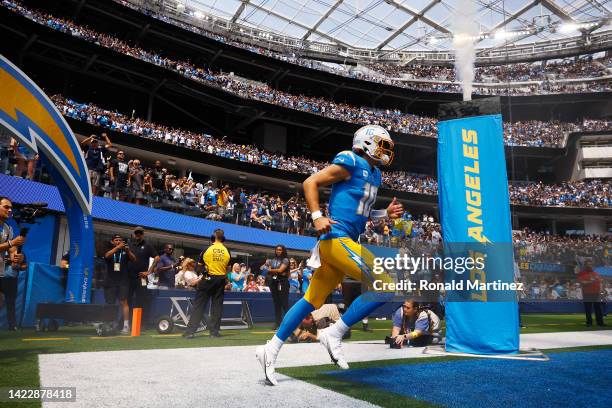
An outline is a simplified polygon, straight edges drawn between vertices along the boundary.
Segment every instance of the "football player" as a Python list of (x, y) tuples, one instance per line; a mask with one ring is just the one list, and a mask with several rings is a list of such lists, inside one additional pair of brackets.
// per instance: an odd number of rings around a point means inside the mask
[[(394, 144), (388, 132), (380, 126), (368, 125), (356, 130), (351, 151), (343, 151), (336, 155), (331, 165), (311, 176), (303, 184), (305, 197), (319, 240), (311, 255), (308, 265), (317, 268), (306, 293), (287, 313), (273, 338), (265, 345), (257, 348), (256, 355), (264, 370), (267, 384), (277, 385), (274, 365), (278, 354), (284, 342), (308, 314), (322, 305), (329, 294), (343, 279), (346, 274), (358, 281), (374, 279), (367, 266), (372, 264), (374, 256), (357, 242), (359, 235), (364, 232), (367, 220), (388, 217), (396, 220), (405, 210), (395, 197), (386, 209), (372, 210), (381, 181), (381, 172), (378, 167), (390, 164), (394, 157)], [(362, 294), (351, 305), (339, 321), (321, 332), (319, 341), (327, 350), (333, 362), (343, 369), (349, 369), (340, 344), (343, 335), (352, 325), (366, 317), (385, 302), (368, 300)], [(331, 185), (332, 189), (329, 204), (329, 218), (322, 215), (319, 202), (319, 189)], [(390, 281), (387, 274), (375, 278)]]

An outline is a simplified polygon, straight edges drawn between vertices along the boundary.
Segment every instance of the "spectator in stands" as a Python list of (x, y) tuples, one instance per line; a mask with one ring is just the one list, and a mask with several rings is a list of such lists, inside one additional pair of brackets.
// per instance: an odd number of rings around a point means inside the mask
[(175, 275), (175, 287), (183, 287), (189, 289), (193, 289), (199, 283), (203, 276), (196, 273), (196, 263), (194, 259), (190, 258), (185, 258), (182, 262), (180, 267), (180, 271)]
[(413, 300), (407, 300), (393, 313), (393, 325), (391, 335), (388, 339), (391, 345), (399, 348), (403, 345), (407, 344), (417, 347), (424, 347), (440, 340), (440, 321), (438, 316), (432, 311)]
[(0, 174), (4, 175), (9, 174), (10, 160), (13, 150), (12, 143), (12, 133), (7, 130), (0, 124)]
[(292, 257), (289, 261), (289, 293), (300, 293), (300, 269), (295, 259)]
[(592, 326), (592, 313), (595, 312), (596, 322), (598, 326), (604, 326), (601, 293), (602, 295), (602, 282), (603, 280), (599, 274), (593, 270), (593, 261), (589, 259), (585, 261), (583, 269), (577, 274), (577, 279), (582, 288), (582, 294), (586, 317), (586, 326)]
[(20, 143), (18, 143), (16, 139), (12, 139), (11, 146), (17, 160), (17, 164), (16, 177), (23, 177), (25, 171), (26, 173), (26, 179), (33, 180), (37, 162), (39, 158), (38, 154), (34, 152), (28, 147)]
[(229, 276), (230, 281), (232, 286), (231, 287), (231, 292), (242, 292), (244, 289), (246, 278), (246, 274), (242, 271), (239, 263), (233, 263), (232, 270)]
[(247, 280), (246, 286), (245, 287), (244, 292), (259, 292), (259, 288), (256, 282), (255, 277), (254, 275), (248, 275)]
[(109, 171), (110, 184), (112, 188), (112, 197), (113, 199), (125, 201), (129, 194), (128, 194), (129, 166), (128, 162), (126, 161), (124, 152), (120, 150), (117, 152), (116, 159), (111, 160)]
[(129, 334), (129, 311), (128, 298), (130, 289), (129, 274), (129, 264), (136, 261), (136, 256), (131, 250), (128, 244), (121, 235), (115, 234), (110, 241), (104, 254), (104, 258), (106, 263), (106, 277), (104, 283), (104, 296), (106, 304), (116, 304), (118, 298), (121, 307), (123, 320), (123, 327), (120, 333), (125, 334)]
[(157, 195), (161, 196), (166, 192), (165, 186), (165, 182), (167, 174), (167, 169), (161, 167), (161, 162), (158, 160), (156, 160), (153, 168), (151, 171), (153, 192)]
[(270, 292), (270, 288), (269, 287), (266, 283), (266, 279), (264, 276), (260, 275), (256, 278), (256, 284), (259, 292)]
[(93, 134), (89, 137), (82, 140), (81, 145), (84, 152), (85, 160), (88, 168), (92, 189), (92, 193), (97, 196), (101, 184), (102, 176), (106, 165), (105, 158), (108, 154), (108, 149), (113, 146), (106, 133), (102, 133), (106, 143), (105, 146), (100, 146), (99, 140), (95, 134)]
[(129, 166), (128, 185), (130, 188), (132, 195), (132, 202), (135, 204), (141, 204), (142, 200), (144, 196), (144, 171), (141, 165), (140, 160), (136, 159), (130, 162)]
[(289, 260), (287, 256), (287, 251), (285, 245), (277, 245), (275, 248), (275, 252), (274, 256), (270, 261), (270, 266), (268, 270), (268, 276), (267, 283), (271, 291), (275, 313), (275, 324), (274, 331), (279, 326), (285, 313), (287, 312), (288, 308), (289, 282), (288, 283), (289, 269)]
[[(524, 205), (552, 206), (608, 207), (612, 206), (612, 195), (609, 184), (600, 180), (588, 180), (546, 185), (541, 183), (516, 182), (509, 187), (512, 203)], [(563, 139), (559, 137), (568, 131), (593, 130), (609, 128), (612, 124), (604, 121), (585, 121), (580, 124), (530, 121), (505, 124), (507, 143), (513, 145), (556, 145)], [(403, 171), (383, 172), (383, 185), (397, 190), (427, 194), (437, 194), (437, 182), (433, 177)], [(220, 219), (227, 212), (232, 193), (227, 193), (228, 199), (223, 199), (219, 209), (217, 193), (211, 180), (207, 187), (199, 190), (206, 194), (198, 193), (200, 206), (208, 207), (209, 219)], [(218, 145), (218, 150), (212, 150), (212, 154), (238, 159), (232, 152), (238, 150), (244, 151), (243, 156), (249, 155), (254, 163), (270, 165), (255, 146), (240, 146), (232, 144), (223, 139), (219, 141), (206, 137), (210, 142)], [(272, 227), (268, 216), (275, 210), (264, 207), (263, 199), (248, 200), (248, 197), (239, 194), (241, 203), (238, 220), (241, 220), (242, 212), (250, 202), (250, 208), (257, 210), (248, 213), (253, 225), (260, 228)], [(290, 198), (285, 204), (286, 212), (279, 219), (290, 218), (285, 230), (292, 232), (303, 233), (306, 211), (301, 199)], [(190, 193), (183, 189), (185, 182), (178, 180), (157, 166), (154, 171), (158, 190), (161, 183), (160, 177), (166, 173), (165, 191), (172, 190), (174, 201), (189, 201)], [(280, 157), (282, 167), (288, 170), (309, 174), (318, 167), (324, 167), (327, 163), (316, 163), (301, 157), (288, 157)], [(88, 110), (80, 111), (78, 118), (83, 120), (82, 115), (98, 116), (107, 115), (122, 124), (131, 120), (143, 127), (145, 122), (124, 117), (115, 112), (103, 111), (91, 105), (86, 105)], [(53, 98), (68, 115), (74, 109), (86, 109), (80, 104), (54, 96)], [(151, 133), (137, 135), (156, 138), (150, 134), (165, 132), (166, 128), (153, 124), (148, 124)], [(181, 131), (187, 140), (201, 140), (202, 136), (185, 131)], [(192, 146), (204, 150), (205, 146), (198, 144)], [(379, 235), (384, 234), (384, 225), (379, 226), (383, 229)], [(192, 188), (188, 184), (186, 189)], [(212, 197), (212, 202), (207, 199)]]

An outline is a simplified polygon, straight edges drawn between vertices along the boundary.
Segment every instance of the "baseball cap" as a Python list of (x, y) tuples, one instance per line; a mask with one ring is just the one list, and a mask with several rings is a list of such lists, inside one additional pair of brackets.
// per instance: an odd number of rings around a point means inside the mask
[(117, 238), (121, 238), (123, 237), (119, 234), (114, 234), (111, 239), (112, 240), (116, 239)]
[(143, 233), (145, 232), (143, 227), (139, 226), (138, 226), (136, 227), (135, 227), (133, 231), (134, 233), (139, 232)]

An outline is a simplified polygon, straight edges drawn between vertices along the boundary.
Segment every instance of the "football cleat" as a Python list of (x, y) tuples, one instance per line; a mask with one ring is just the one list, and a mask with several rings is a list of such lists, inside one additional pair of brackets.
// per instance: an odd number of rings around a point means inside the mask
[(328, 330), (322, 330), (319, 335), (319, 340), (322, 346), (326, 348), (333, 363), (342, 369), (346, 370), (350, 368), (344, 356), (341, 339), (331, 335), (329, 335)]
[(266, 380), (266, 384), (274, 386), (278, 384), (276, 377), (274, 363), (275, 359), (271, 356), (269, 352), (265, 346), (259, 346), (256, 350), (256, 357), (261, 365), (263, 369)]

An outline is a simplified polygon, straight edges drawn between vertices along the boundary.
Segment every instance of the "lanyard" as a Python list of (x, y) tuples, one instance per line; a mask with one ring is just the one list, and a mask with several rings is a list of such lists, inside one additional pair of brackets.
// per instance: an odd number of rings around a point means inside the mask
[(117, 252), (114, 253), (113, 256), (114, 263), (121, 263), (122, 258), (123, 254), (123, 250), (119, 252), (119, 258), (118, 262), (116, 258)]

